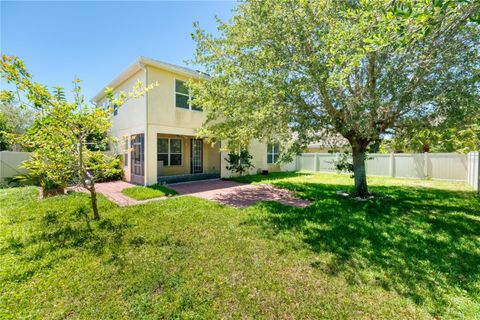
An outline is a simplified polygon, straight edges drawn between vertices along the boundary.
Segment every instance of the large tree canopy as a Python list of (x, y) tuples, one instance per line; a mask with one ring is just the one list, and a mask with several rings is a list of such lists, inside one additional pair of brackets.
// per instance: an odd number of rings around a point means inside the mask
[(203, 106), (207, 113), (207, 119), (200, 134), (213, 139), (226, 141), (229, 146), (246, 145), (253, 139), (281, 141), (283, 145), (283, 159), (300, 150), (308, 143), (319, 139), (319, 133), (329, 132), (340, 133), (352, 145), (356, 194), (362, 196), (368, 195), (364, 163), (365, 151), (369, 144), (408, 118), (422, 117), (450, 108), (461, 108), (478, 98), (479, 82), (479, 29), (478, 20), (480, 3), (476, 1), (404, 1), (366, 0), (351, 1), (341, 0), (250, 0), (239, 5), (231, 22), (219, 22), (220, 35), (216, 37), (206, 33), (197, 25), (193, 37), (197, 42), (196, 63), (203, 65), (210, 76), (209, 81), (192, 84), (196, 103)]

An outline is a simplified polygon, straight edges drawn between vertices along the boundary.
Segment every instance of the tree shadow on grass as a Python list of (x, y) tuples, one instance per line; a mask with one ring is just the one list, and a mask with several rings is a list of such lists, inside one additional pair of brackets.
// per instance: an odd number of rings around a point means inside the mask
[(229, 180), (244, 183), (262, 182), (267, 181), (271, 182), (273, 181), (280, 180), (288, 178), (303, 177), (312, 175), (311, 173), (303, 172), (273, 172), (275, 173), (270, 173), (266, 175), (259, 174), (253, 175), (247, 175), (226, 179)]
[(29, 236), (19, 237), (14, 236), (6, 238), (6, 244), (0, 250), (0, 256), (7, 254), (13, 254), (19, 262), (18, 267), (3, 280), (10, 281), (26, 281), (36, 273), (51, 269), (63, 260), (83, 252), (99, 256), (105, 254), (110, 256), (109, 262), (119, 262), (119, 253), (124, 242), (124, 235), (130, 226), (126, 221), (104, 217), (98, 222), (89, 221), (90, 208), (79, 200), (78, 205), (73, 207), (39, 210), (40, 216), (35, 219), (36, 223), (27, 234)]
[(314, 252), (331, 258), (311, 262), (312, 266), (332, 275), (342, 274), (351, 284), (360, 283), (378, 285), (410, 298), (419, 305), (423, 305), (434, 315), (442, 314), (449, 299), (462, 295), (473, 301), (478, 293), (477, 283), (480, 278), (480, 253), (478, 246), (480, 231), (480, 199), (471, 192), (453, 191), (426, 188), (392, 187), (371, 187), (379, 195), (374, 200), (362, 202), (336, 195), (336, 190), (345, 189), (345, 185), (333, 185), (313, 183), (293, 183), (283, 181), (273, 184), (296, 192), (303, 197), (316, 200), (314, 204), (306, 208), (295, 208), (272, 202), (265, 202), (257, 205), (261, 212), (246, 223), (261, 225), (268, 234), (288, 234)]

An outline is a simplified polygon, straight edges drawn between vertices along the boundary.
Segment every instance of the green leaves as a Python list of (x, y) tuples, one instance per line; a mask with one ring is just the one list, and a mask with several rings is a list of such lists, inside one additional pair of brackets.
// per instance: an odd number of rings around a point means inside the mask
[(215, 37), (207, 33), (197, 25), (192, 37), (197, 43), (195, 63), (203, 65), (211, 80), (191, 84), (197, 105), (203, 105), (208, 117), (199, 134), (212, 140), (222, 140), (228, 150), (237, 145), (247, 145), (253, 139), (264, 141), (274, 140), (283, 142), (283, 160), (319, 138), (320, 133), (339, 133), (353, 145), (364, 149), (410, 117), (418, 119), (435, 115), (443, 109), (456, 110), (479, 101), (480, 48), (480, 26), (468, 22), (480, 12), (480, 1), (420, 1), (400, 0), (394, 2), (383, 0), (334, 1), (249, 0), (241, 3), (230, 22), (218, 22), (219, 36)]
[(65, 96), (64, 90), (62, 87), (58, 86), (54, 86), (53, 88), (52, 86), (52, 93), (55, 99), (59, 101), (60, 102), (64, 102), (66, 101)]
[(239, 151), (232, 151), (227, 154), (227, 158), (224, 159), (228, 164), (227, 169), (233, 172), (241, 175), (250, 169), (254, 167), (251, 161), (254, 158), (250, 154), (246, 148), (239, 148)]
[(214, 37), (203, 31), (197, 23), (193, 37), (197, 44), (196, 63), (204, 65), (211, 80), (191, 84), (197, 103), (205, 107), (208, 119), (200, 133), (213, 139), (232, 141), (231, 145), (244, 144), (252, 139), (267, 139), (273, 137), (286, 141), (294, 140), (298, 145), (305, 145), (315, 137), (315, 133), (323, 129), (336, 131), (348, 138), (355, 137), (371, 141), (375, 140), (404, 116), (421, 110), (435, 113), (435, 108), (428, 110), (425, 106), (437, 106), (448, 103), (454, 96), (449, 88), (455, 87), (455, 95), (479, 96), (472, 87), (463, 85), (474, 80), (471, 70), (478, 70), (478, 59), (479, 29), (468, 25), (467, 20), (480, 7), (476, 2), (428, 1), (424, 2), (396, 1), (394, 6), (383, 0), (363, 0), (354, 5), (341, 2), (325, 1), (262, 1), (250, 0), (239, 5), (231, 23), (219, 22), (220, 36)]

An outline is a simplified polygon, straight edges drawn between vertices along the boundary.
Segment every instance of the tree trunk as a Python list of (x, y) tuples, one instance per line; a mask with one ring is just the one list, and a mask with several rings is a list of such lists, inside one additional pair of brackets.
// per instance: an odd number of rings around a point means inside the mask
[[(83, 158), (83, 145), (81, 141), (77, 143), (78, 154), (79, 156), (79, 172), (81, 183), (84, 187), (86, 189), (90, 191), (91, 204), (93, 212), (93, 216), (94, 220), (100, 220), (100, 217), (97, 204), (95, 185), (93, 178), (88, 172), (85, 166)], [(87, 178), (90, 180), (89, 184), (86, 183)]]
[(94, 220), (100, 220), (100, 217), (97, 204), (97, 200), (95, 186), (95, 185), (92, 179), (89, 190), (90, 192), (91, 204), (93, 212), (93, 216)]
[(366, 176), (365, 162), (366, 144), (356, 142), (352, 147), (353, 160), (354, 180), (354, 195), (365, 199), (368, 195), (368, 190)]

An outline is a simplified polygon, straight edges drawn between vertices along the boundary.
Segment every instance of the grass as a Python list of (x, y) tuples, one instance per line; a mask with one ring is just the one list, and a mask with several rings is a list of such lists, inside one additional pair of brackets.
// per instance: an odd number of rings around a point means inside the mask
[(308, 208), (294, 208), (266, 201), (246, 209), (237, 209), (200, 199), (184, 197), (120, 208), (101, 197), (100, 202), (102, 217), (100, 222), (87, 221), (85, 217), (90, 214), (86, 194), (75, 194), (38, 200), (36, 188), (0, 189), (0, 318), (14, 319), (23, 318), (131, 318), (154, 319), (166, 318), (205, 319), (216, 318), (405, 319), (409, 318), (478, 319), (480, 312), (480, 199), (462, 183), (398, 179), (369, 178), (371, 189), (381, 195), (373, 201), (361, 202), (335, 195), (335, 190), (351, 188), (349, 176), (323, 174), (313, 175), (293, 173), (248, 177), (254, 183), (269, 183), (296, 191), (300, 196), (316, 201)]
[(143, 200), (161, 197), (175, 195), (178, 193), (174, 190), (169, 188), (161, 185), (152, 185), (147, 187), (141, 186), (136, 186), (127, 188), (122, 190), (122, 194), (137, 200)]

